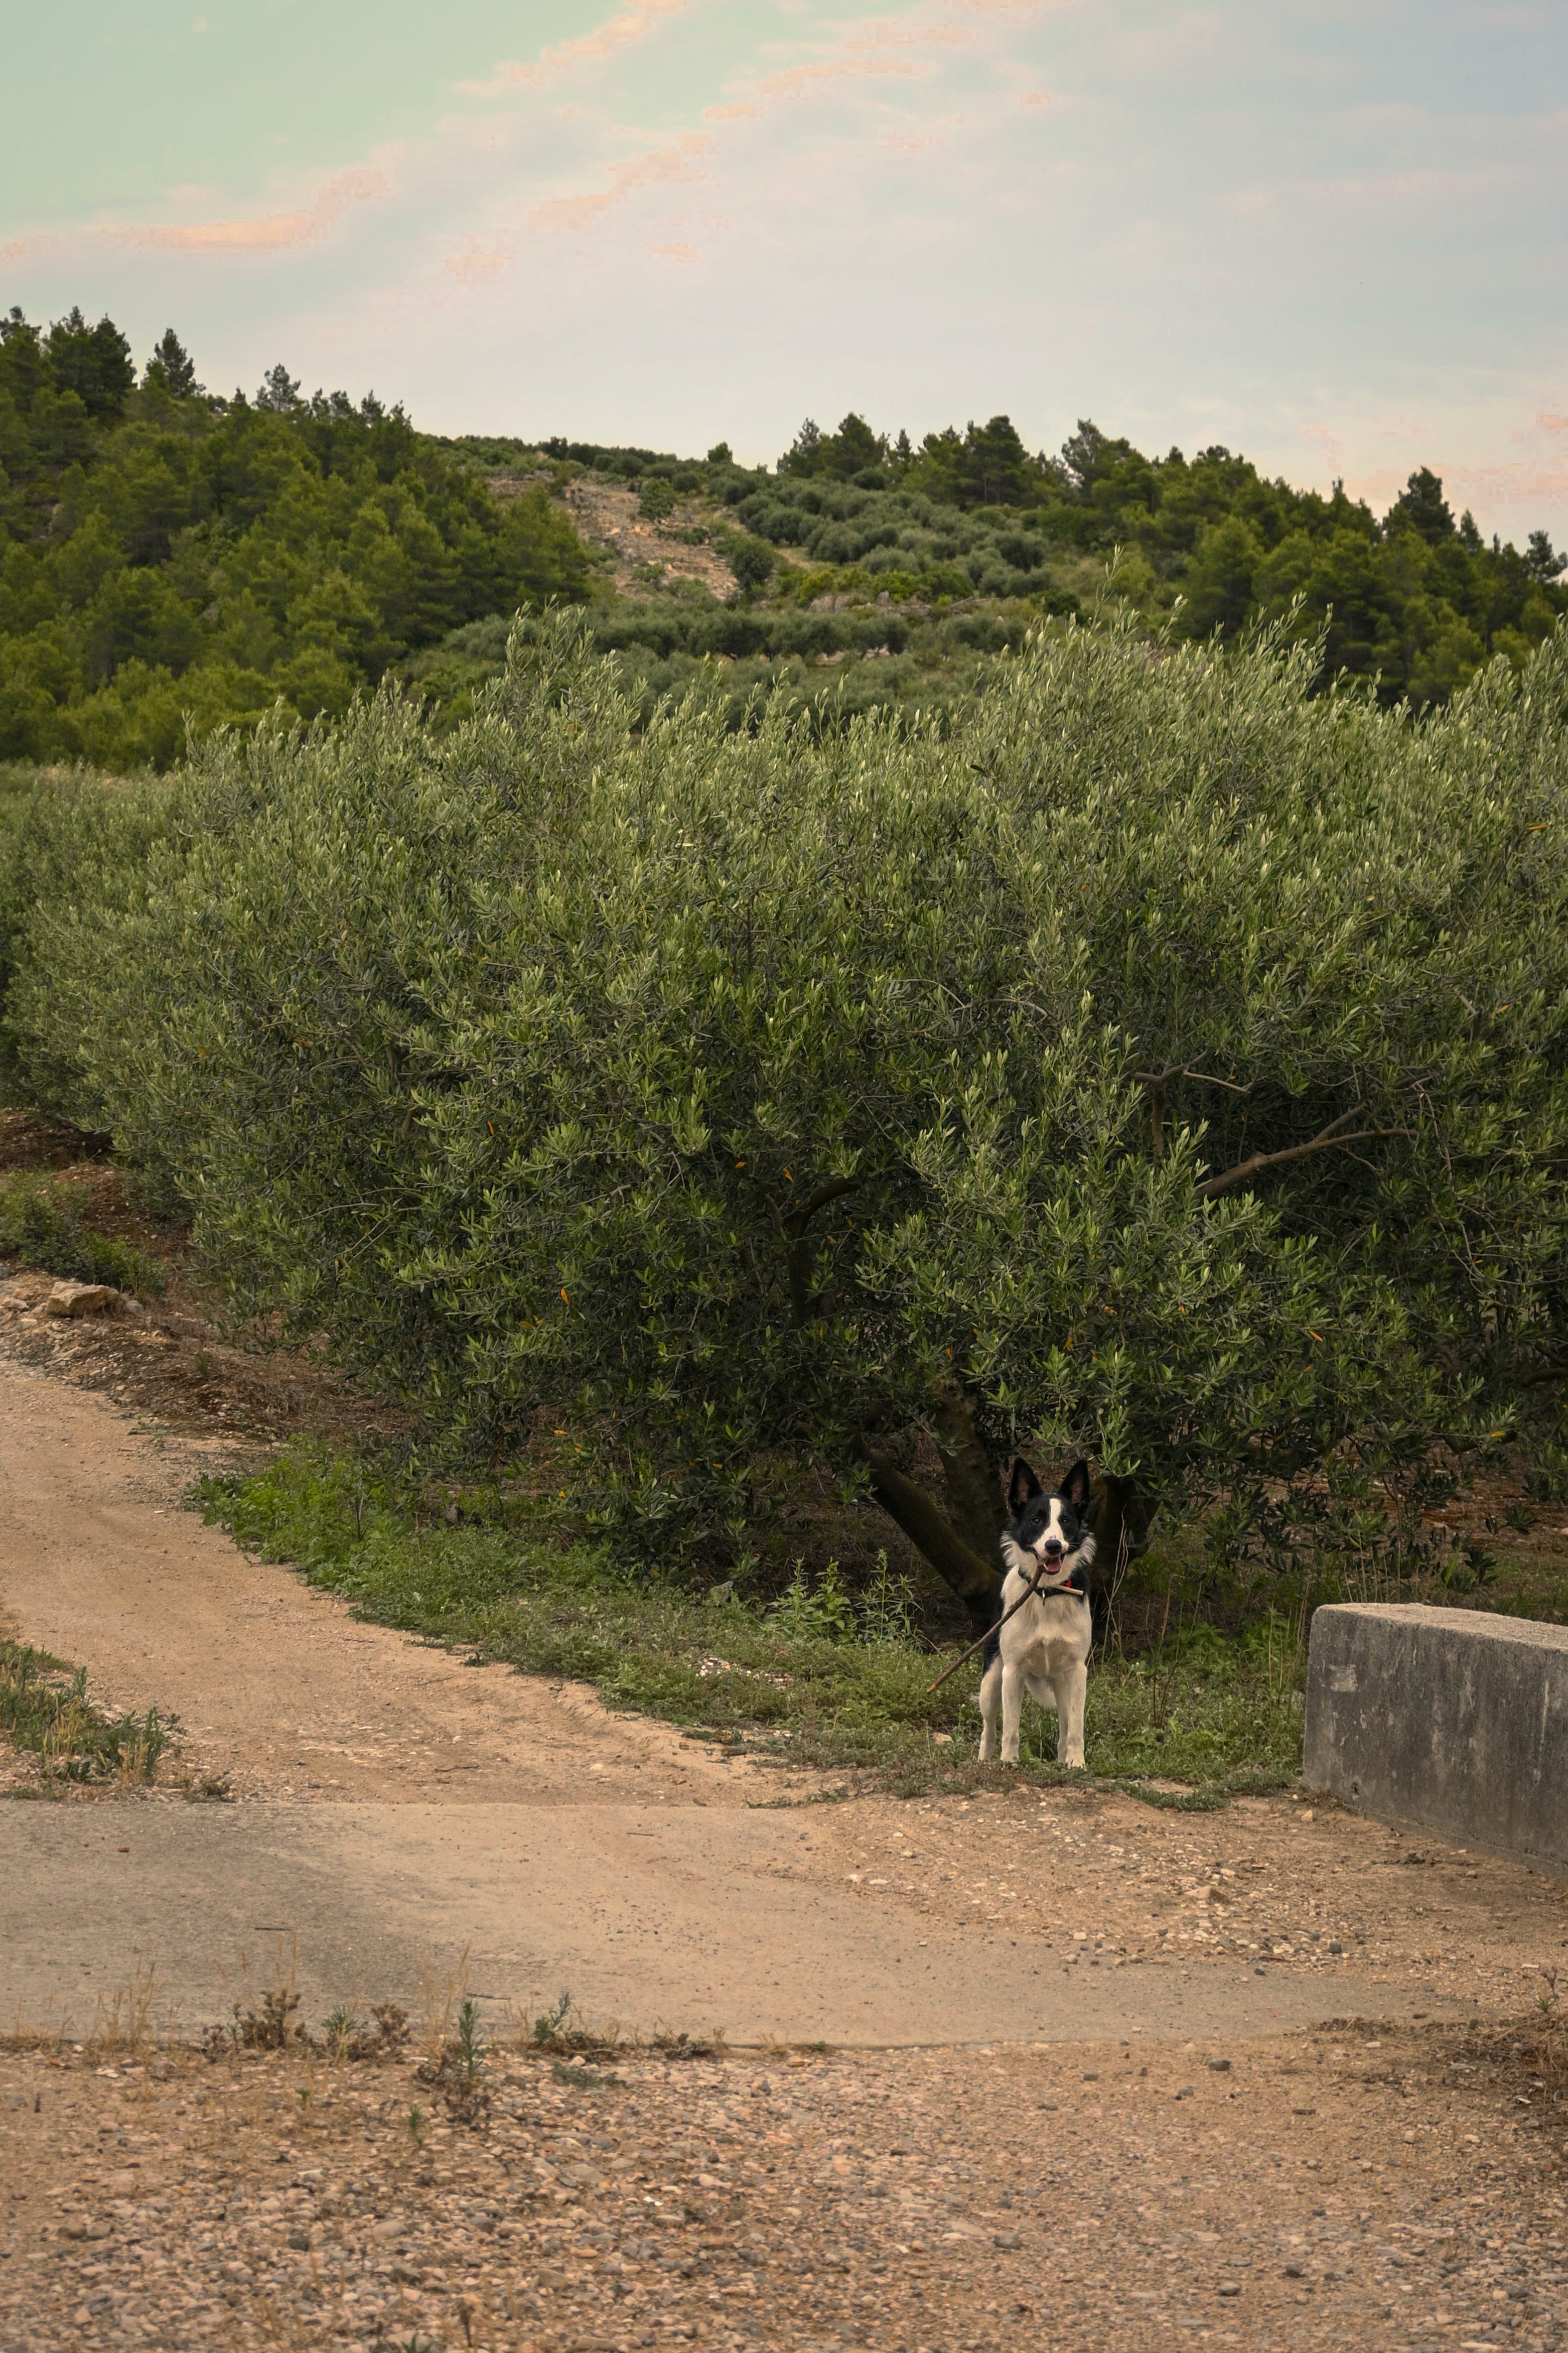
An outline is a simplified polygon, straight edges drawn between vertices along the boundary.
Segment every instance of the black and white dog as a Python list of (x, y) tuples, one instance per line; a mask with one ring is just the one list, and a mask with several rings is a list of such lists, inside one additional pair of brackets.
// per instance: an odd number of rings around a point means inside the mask
[(1058, 1714), (1058, 1762), (1069, 1767), (1084, 1767), (1084, 1711), (1092, 1625), (1087, 1577), (1095, 1557), (1096, 1539), (1081, 1520), (1089, 1497), (1090, 1473), (1085, 1460), (1072, 1465), (1056, 1493), (1047, 1493), (1032, 1468), (1020, 1457), (1014, 1461), (1008, 1490), (1013, 1522), (1000, 1542), (1007, 1570), (1003, 1590), (1003, 1610), (1024, 1602), (986, 1644), (979, 1702), (984, 1726), (979, 1753), (982, 1761), (995, 1757), (998, 1705), (1002, 1715), (1001, 1762), (1017, 1763), (1023, 1693)]

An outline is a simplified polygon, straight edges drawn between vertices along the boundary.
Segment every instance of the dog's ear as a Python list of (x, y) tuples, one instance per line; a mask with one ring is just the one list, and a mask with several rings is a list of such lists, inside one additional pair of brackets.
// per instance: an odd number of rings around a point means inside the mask
[(1009, 1482), (1008, 1493), (1009, 1508), (1015, 1516), (1023, 1510), (1024, 1506), (1043, 1493), (1042, 1483), (1031, 1467), (1022, 1457), (1016, 1457), (1014, 1461)]
[(1065, 1473), (1058, 1493), (1080, 1513), (1087, 1505), (1089, 1498), (1091, 1479), (1088, 1461), (1081, 1458)]

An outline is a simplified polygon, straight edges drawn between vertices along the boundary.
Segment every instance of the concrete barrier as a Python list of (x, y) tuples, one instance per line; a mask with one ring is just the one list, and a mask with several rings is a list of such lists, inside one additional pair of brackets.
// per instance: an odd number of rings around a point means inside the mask
[(1568, 1628), (1483, 1612), (1419, 1606), (1337, 1605), (1319, 1608), (1311, 1622), (1305, 1736), (1304, 1779), (1373, 1814), (1426, 1826), (1466, 1841), (1568, 1867)]

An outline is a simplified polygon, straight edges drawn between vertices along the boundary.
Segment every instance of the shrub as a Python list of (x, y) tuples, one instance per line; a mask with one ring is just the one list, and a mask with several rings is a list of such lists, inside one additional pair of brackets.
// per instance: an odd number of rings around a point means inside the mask
[(109, 1284), (128, 1293), (159, 1296), (164, 1288), (164, 1274), (155, 1260), (133, 1245), (97, 1231), (84, 1221), (69, 1185), (38, 1176), (20, 1176), (0, 1180), (0, 1258), (13, 1258), (67, 1280)]
[[(149, 848), (166, 822), (169, 791), (161, 784), (125, 785), (82, 770), (42, 771), (21, 798), (21, 812), (0, 837), (0, 1090), (91, 1131), (109, 1124), (100, 1092), (82, 1082), (87, 1056), (76, 1025), (101, 1018), (97, 966), (106, 948), (94, 929), (135, 904), (145, 892)], [(38, 963), (43, 941), (56, 942), (61, 923), (70, 925), (82, 965), (71, 966), (47, 952), (47, 969)]]
[[(514, 638), (507, 674), (447, 737), (390, 694), (329, 728), (214, 741), (195, 758), (138, 888), (49, 913), (16, 1027), (30, 1053), (70, 1067), (122, 1145), (190, 1204), (197, 1239), (245, 1303), (285, 1306), (474, 1445), (506, 1447), (544, 1406), (573, 1409), (601, 1520), (643, 1554), (741, 1547), (792, 1459), (826, 1466), (847, 1497), (872, 1493), (977, 1611), (990, 1606), (1001, 1462), (1015, 1445), (1097, 1456), (1110, 1498), (1225, 1498), (1216, 1530), (1239, 1544), (1270, 1495), (1283, 1527), (1315, 1507), (1297, 1474), (1352, 1458), (1360, 1476), (1402, 1477), (1432, 1445), (1509, 1419), (1519, 1385), (1562, 1363), (1568, 862), (1560, 821), (1568, 642), (1543, 646), (1521, 681), (1504, 663), (1419, 727), (1355, 694), (1316, 694), (1317, 649), (1186, 647), (1161, 659), (1118, 629), (1033, 640), (949, 733), (868, 717), (826, 734), (773, 705), (739, 736), (703, 687), (637, 732), (615, 672), (564, 619)], [(922, 1432), (944, 1463), (940, 1482), (916, 1475)]]
[(777, 560), (773, 549), (763, 539), (737, 536), (727, 543), (724, 554), (742, 589), (754, 589), (763, 586), (773, 574)]

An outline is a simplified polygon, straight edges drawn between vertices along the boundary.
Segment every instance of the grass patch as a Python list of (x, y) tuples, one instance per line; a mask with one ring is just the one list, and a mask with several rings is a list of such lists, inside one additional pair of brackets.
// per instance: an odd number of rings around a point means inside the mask
[(110, 1717), (95, 1708), (87, 1697), (85, 1669), (74, 1669), (47, 1651), (6, 1641), (0, 1643), (0, 1727), (16, 1748), (35, 1753), (40, 1757), (46, 1788), (52, 1782), (84, 1783), (117, 1778), (131, 1784), (151, 1783), (160, 1759), (178, 1730), (177, 1718), (161, 1716), (156, 1709)]
[[(258, 1475), (203, 1481), (198, 1501), (247, 1547), (297, 1567), (310, 1582), (344, 1595), (357, 1616), (531, 1672), (589, 1683), (608, 1706), (648, 1715), (805, 1767), (861, 1771), (904, 1795), (942, 1787), (998, 1786), (1016, 1777), (977, 1762), (979, 1658), (932, 1696), (927, 1690), (947, 1656), (919, 1641), (906, 1591), (887, 1577), (852, 1599), (830, 1571), (810, 1584), (803, 1573), (766, 1609), (723, 1589), (703, 1595), (674, 1581), (628, 1576), (601, 1549), (552, 1543), (539, 1527), (506, 1527), (497, 1513), (469, 1526), (422, 1525), (414, 1504), (361, 1463), (298, 1443)], [(1166, 1793), (1175, 1802), (1210, 1804), (1234, 1790), (1282, 1787), (1300, 1774), (1304, 1652), (1275, 1622), (1230, 1639), (1204, 1627), (1141, 1658), (1097, 1660), (1088, 1685), (1087, 1749), (1095, 1780), (1184, 1785)], [(1031, 1780), (1070, 1778), (1054, 1764), (1055, 1719), (1026, 1708), (1021, 1768)]]
[(71, 1187), (56, 1178), (19, 1174), (0, 1182), (0, 1257), (16, 1259), (65, 1279), (108, 1284), (124, 1293), (160, 1295), (164, 1288), (164, 1273), (155, 1260), (137, 1247), (98, 1231), (83, 1220)]

